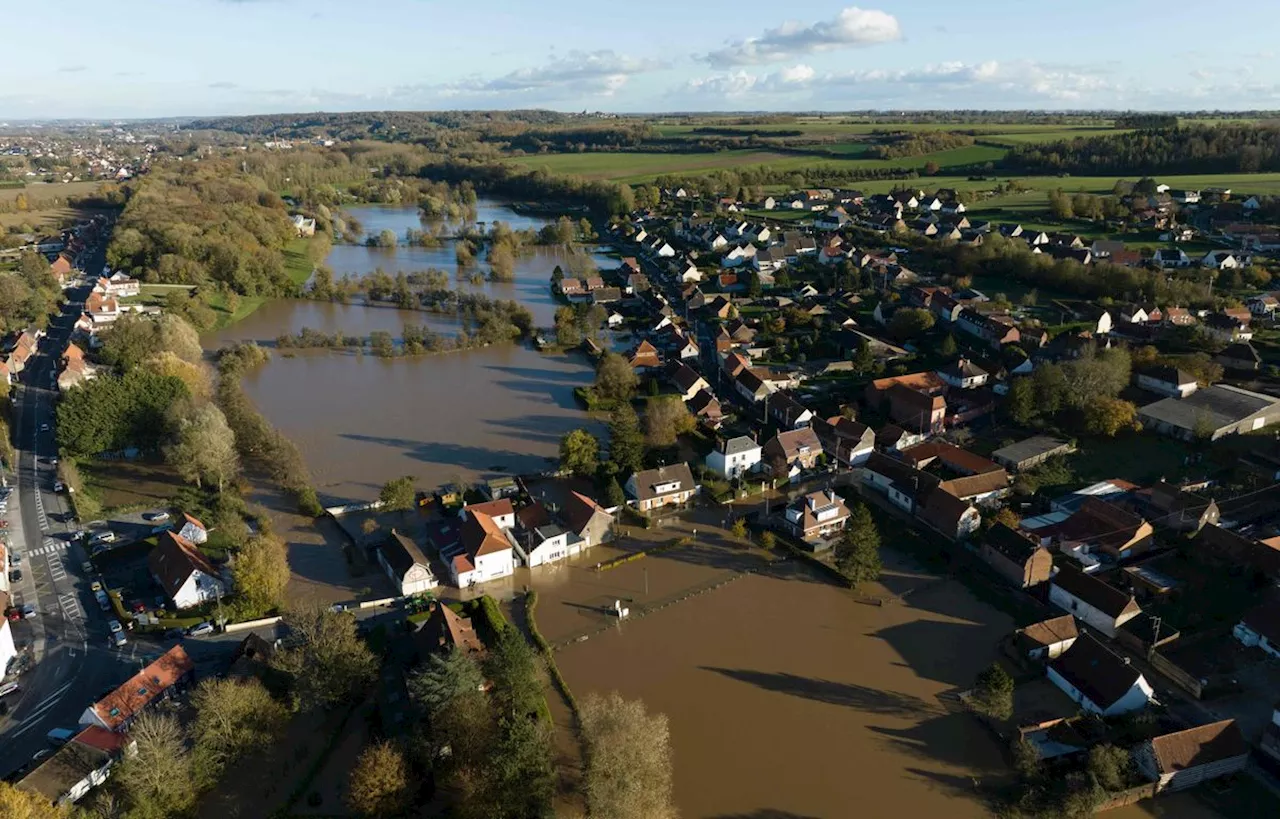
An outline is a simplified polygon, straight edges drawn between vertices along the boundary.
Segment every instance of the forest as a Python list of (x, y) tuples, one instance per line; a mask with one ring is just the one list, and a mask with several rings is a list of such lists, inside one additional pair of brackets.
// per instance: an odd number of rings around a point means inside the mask
[(1139, 173), (1181, 173), (1185, 174), (1248, 173), (1280, 170), (1280, 127), (1268, 125), (1225, 124), (1221, 125), (1198, 125), (1148, 130), (1055, 142), (1014, 146), (1002, 163), (1006, 168), (1032, 174), (1121, 175)]

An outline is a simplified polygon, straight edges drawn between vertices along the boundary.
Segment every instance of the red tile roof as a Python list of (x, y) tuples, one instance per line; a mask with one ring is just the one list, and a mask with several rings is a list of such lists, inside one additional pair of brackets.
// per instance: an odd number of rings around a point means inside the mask
[(140, 671), (114, 691), (91, 707), (99, 719), (112, 730), (117, 730), (132, 717), (140, 712), (183, 677), (194, 670), (194, 664), (181, 645), (172, 648), (158, 659)]

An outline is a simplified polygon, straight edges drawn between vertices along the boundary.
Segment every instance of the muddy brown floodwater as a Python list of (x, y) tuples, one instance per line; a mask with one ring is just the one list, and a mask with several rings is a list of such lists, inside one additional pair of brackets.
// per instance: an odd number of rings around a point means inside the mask
[[(348, 352), (311, 351), (275, 352), (270, 362), (250, 373), (243, 381), (248, 395), (268, 420), (301, 447), (325, 504), (373, 499), (388, 478), (413, 474), (419, 486), (427, 489), (458, 478), (469, 480), (545, 469), (558, 457), (558, 441), (564, 433), (582, 426), (601, 431), (573, 400), (573, 388), (593, 381), (593, 367), (582, 355), (544, 356), (521, 344), (391, 361)], [(211, 350), (237, 341), (252, 340), (269, 347), (279, 335), (304, 329), (364, 336), (381, 329), (398, 337), (404, 324), (427, 324), (443, 334), (456, 330), (456, 322), (430, 313), (359, 304), (341, 305), (303, 301), (277, 301), (266, 304), (242, 322), (205, 339)], [(380, 267), (389, 272), (455, 268), (452, 244), (438, 248), (335, 246), (328, 261), (339, 275), (364, 273)], [(563, 252), (540, 249), (518, 261), (515, 282), (459, 286), (519, 301), (530, 308), (539, 326), (550, 326), (556, 305), (549, 290), (549, 275)], [(405, 228), (421, 226), (414, 208), (366, 207), (350, 209), (372, 235), (385, 228), (403, 236)], [(482, 200), (478, 219), (489, 223), (500, 218), (517, 228), (541, 226), (542, 220), (516, 214), (497, 203)], [(617, 264), (596, 253), (598, 265)]]
[[(1013, 626), (1008, 618), (972, 597), (962, 586), (891, 566), (889, 582), (916, 588), (909, 601), (877, 607), (856, 602), (846, 590), (824, 583), (805, 572), (751, 575), (558, 651), (556, 660), (576, 695), (616, 690), (669, 716), (674, 754), (676, 801), (684, 819), (852, 817), (982, 817), (987, 809), (974, 793), (977, 787), (1008, 775), (997, 742), (969, 716), (948, 708), (947, 696), (967, 686), (993, 658), (995, 642)], [(681, 556), (652, 558), (655, 573), (660, 565)]]

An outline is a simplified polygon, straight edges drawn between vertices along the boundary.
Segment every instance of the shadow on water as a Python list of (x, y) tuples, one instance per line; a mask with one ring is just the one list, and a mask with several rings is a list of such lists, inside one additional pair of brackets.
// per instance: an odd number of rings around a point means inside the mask
[(959, 776), (921, 769), (908, 767), (905, 771), (931, 783), (933, 789), (945, 792), (956, 797), (971, 798), (982, 795), (981, 782), (973, 776)]
[(494, 428), (497, 433), (520, 440), (538, 440), (558, 445), (564, 433), (555, 431), (564, 427), (564, 418), (555, 416), (535, 415), (516, 418), (492, 419), (485, 419), (485, 423)]
[(534, 380), (550, 386), (579, 386), (583, 383), (582, 379), (575, 379), (563, 370), (548, 368), (526, 367), (497, 365), (484, 365), (485, 369)]
[(907, 728), (898, 728), (870, 725), (869, 730), (884, 737), (899, 751), (929, 762), (940, 762), (959, 767), (973, 766), (976, 761), (972, 736), (977, 724), (969, 715), (962, 713), (944, 713)]
[(400, 438), (364, 435), (356, 433), (342, 433), (340, 437), (362, 442), (377, 444), (402, 450), (404, 456), (426, 463), (441, 464), (463, 470), (470, 470), (490, 477), (502, 474), (505, 470), (494, 469), (506, 462), (527, 457), (511, 450), (500, 450), (449, 443), (416, 441)]
[(824, 818), (814, 816), (797, 814), (787, 811), (772, 809), (762, 809), (753, 812), (728, 815), (722, 815), (711, 818), (714, 819), (822, 819)]
[(496, 386), (509, 391), (525, 393), (541, 397), (543, 403), (553, 404), (562, 409), (580, 409), (569, 386), (580, 386), (576, 383), (554, 384), (536, 380), (504, 380), (496, 383)]
[(921, 619), (903, 623), (882, 629), (872, 635), (888, 643), (918, 676), (953, 686), (970, 686), (982, 666), (985, 657), (975, 656), (971, 649), (973, 645), (982, 643), (989, 628), (975, 624)]
[(784, 672), (768, 672), (700, 666), (702, 670), (709, 671), (768, 690), (829, 704), (853, 708), (870, 713), (906, 717), (937, 712), (926, 701), (915, 696), (848, 683), (804, 677)]

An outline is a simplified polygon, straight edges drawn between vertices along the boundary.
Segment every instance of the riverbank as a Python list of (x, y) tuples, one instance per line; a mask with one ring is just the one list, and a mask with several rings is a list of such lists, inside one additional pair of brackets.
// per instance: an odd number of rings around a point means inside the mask
[[(210, 307), (214, 310), (217, 317), (216, 321), (206, 334), (219, 332), (242, 321), (269, 302), (289, 300), (282, 297), (254, 297), (225, 293), (216, 293), (211, 296), (208, 301)], [(301, 288), (305, 286), (315, 269), (316, 265), (309, 243), (314, 240), (299, 238), (289, 242), (283, 251), (285, 272), (291, 282)]]

